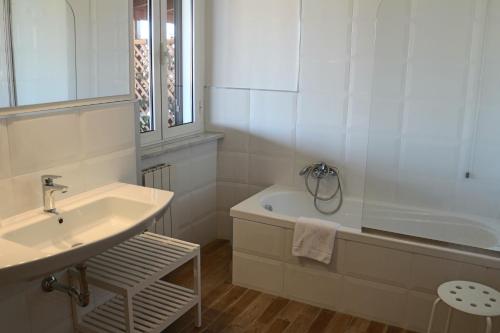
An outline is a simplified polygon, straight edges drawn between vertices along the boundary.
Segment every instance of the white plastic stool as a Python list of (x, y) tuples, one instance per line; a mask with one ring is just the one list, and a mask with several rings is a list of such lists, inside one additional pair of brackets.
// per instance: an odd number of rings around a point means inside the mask
[(438, 291), (438, 297), (434, 302), (429, 322), (427, 333), (431, 333), (435, 312), (438, 304), (442, 301), (449, 306), (445, 328), (445, 333), (449, 332), (451, 318), (453, 310), (458, 310), (465, 313), (486, 318), (486, 333), (491, 333), (492, 327), (492, 317), (500, 316), (500, 293), (491, 288), (478, 283), (465, 281), (450, 281), (439, 286)]

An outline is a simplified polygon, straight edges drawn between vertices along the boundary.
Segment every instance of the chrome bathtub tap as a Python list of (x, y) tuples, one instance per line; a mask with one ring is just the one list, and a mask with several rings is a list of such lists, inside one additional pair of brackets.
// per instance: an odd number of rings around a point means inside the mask
[(63, 185), (54, 184), (54, 179), (62, 178), (61, 176), (49, 175), (44, 175), (41, 177), (42, 185), (43, 197), (44, 207), (44, 211), (50, 213), (54, 214), (58, 214), (55, 205), (55, 192), (67, 193), (68, 187)]

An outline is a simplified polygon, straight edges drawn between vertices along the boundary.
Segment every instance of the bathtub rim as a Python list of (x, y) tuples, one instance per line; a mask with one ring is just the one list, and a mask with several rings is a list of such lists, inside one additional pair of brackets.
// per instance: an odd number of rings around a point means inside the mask
[[(447, 259), (479, 266), (485, 266), (496, 269), (500, 269), (500, 253), (493, 250), (485, 250), (477, 248), (469, 247), (465, 251), (464, 246), (446, 243), (446, 245), (436, 244), (419, 239), (404, 236), (398, 237), (392, 234), (390, 236), (380, 233), (368, 233), (362, 228), (358, 229), (350, 227), (341, 226), (337, 233), (336, 238), (351, 241), (403, 251)], [(277, 185), (272, 185), (238, 204), (230, 209), (230, 216), (241, 220), (255, 222), (278, 227), (286, 229), (293, 230), (296, 218), (289, 216), (268, 211), (263, 208), (260, 203), (263, 196), (267, 194), (279, 191), (294, 191), (301, 192), (302, 190), (292, 187)]]

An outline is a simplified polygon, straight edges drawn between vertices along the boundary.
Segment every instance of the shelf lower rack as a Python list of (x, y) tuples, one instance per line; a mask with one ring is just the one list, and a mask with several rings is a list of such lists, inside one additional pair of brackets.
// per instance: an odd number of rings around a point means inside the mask
[[(183, 314), (196, 305), (198, 301), (197, 296), (193, 290), (188, 289), (169, 283), (162, 281), (158, 281), (135, 295), (132, 300), (133, 306), (133, 318), (134, 332), (149, 333), (161, 332), (169, 326)], [(127, 331), (125, 312), (125, 299), (121, 296), (117, 296), (92, 311), (84, 316), (78, 326), (79, 332), (88, 333), (99, 333), (103, 332), (122, 333), (126, 333)]]

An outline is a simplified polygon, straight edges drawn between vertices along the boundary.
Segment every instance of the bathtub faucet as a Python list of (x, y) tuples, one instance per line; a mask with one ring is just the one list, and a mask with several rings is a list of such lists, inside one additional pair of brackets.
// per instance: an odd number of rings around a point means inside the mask
[(299, 173), (300, 176), (303, 176), (307, 174), (310, 174), (313, 178), (320, 179), (324, 178), (330, 175), (335, 176), (337, 175), (337, 169), (328, 165), (324, 162), (320, 162), (304, 167)]
[[(318, 162), (305, 167), (299, 172), (299, 176), (304, 176), (306, 189), (314, 197), (314, 207), (321, 213), (327, 215), (333, 215), (339, 211), (343, 202), (343, 193), (339, 170), (334, 166), (330, 166), (323, 162)], [(331, 195), (323, 196), (319, 194), (320, 185), (320, 181), (328, 176), (335, 177), (337, 181), (337, 186)], [(338, 202), (335, 208), (328, 211), (319, 206), (319, 202), (327, 202), (332, 200), (338, 197)], [(310, 178), (314, 179), (316, 180), (315, 189), (313, 190), (310, 185)]]

